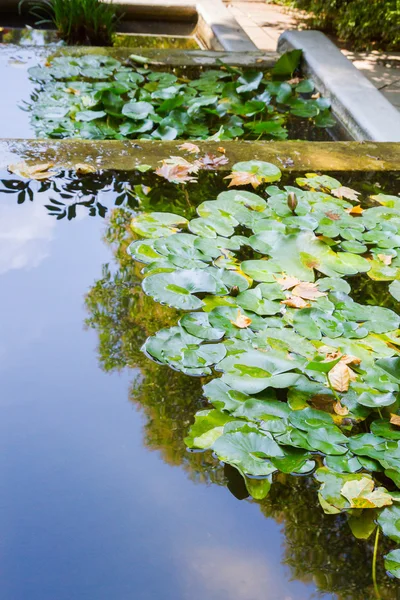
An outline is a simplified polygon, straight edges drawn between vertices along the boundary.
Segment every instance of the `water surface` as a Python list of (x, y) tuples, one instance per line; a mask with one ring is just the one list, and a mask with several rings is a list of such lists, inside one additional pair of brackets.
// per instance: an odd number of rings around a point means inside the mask
[[(307, 600), (372, 599), (370, 575), (373, 543), (354, 540), (344, 517), (323, 515), (312, 478), (279, 475), (268, 497), (259, 503), (249, 499), (243, 481), (235, 470), (222, 467), (210, 454), (186, 452), (183, 439), (196, 411), (203, 405), (200, 381), (155, 364), (139, 352), (145, 337), (177, 319), (173, 312), (144, 297), (139, 286), (139, 271), (124, 251), (127, 220), (139, 204), (142, 183), (152, 184), (152, 191), (141, 199), (142, 208), (193, 212), (195, 205), (225, 187), (220, 177), (209, 172), (196, 187), (165, 185), (146, 175), (108, 174), (102, 178), (57, 179), (55, 188), (31, 182), (32, 196), (22, 190), (0, 196), (0, 368), (1, 372), (0, 531), (1, 566), (0, 595), (3, 600), (156, 600)], [(384, 599), (396, 599), (396, 584), (385, 577), (381, 564), (378, 573)], [(356, 175), (368, 191), (380, 182), (377, 175)], [(16, 176), (2, 173), (0, 189), (12, 190)], [(138, 198), (122, 193), (128, 179)], [(353, 176), (341, 180), (349, 186)], [(110, 212), (116, 201), (120, 209)]]

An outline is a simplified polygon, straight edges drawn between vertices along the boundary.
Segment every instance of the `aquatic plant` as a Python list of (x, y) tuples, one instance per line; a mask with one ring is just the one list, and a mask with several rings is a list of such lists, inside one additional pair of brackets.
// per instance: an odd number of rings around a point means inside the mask
[[(351, 298), (350, 277), (360, 273), (397, 282), (400, 214), (400, 196), (373, 195), (371, 207), (363, 209), (357, 202), (358, 193), (331, 177), (312, 174), (296, 179), (298, 186), (277, 187), (281, 172), (274, 164), (251, 161), (234, 165), (230, 183), (243, 181), (243, 173), (268, 184), (266, 199), (250, 191), (228, 190), (197, 206), (197, 217), (190, 220), (172, 213), (139, 213), (130, 226), (142, 238), (130, 244), (128, 252), (138, 262), (144, 264), (142, 290), (159, 302), (186, 312), (176, 325), (162, 330), (147, 339), (142, 349), (151, 359), (193, 376), (222, 374), (203, 386), (203, 393), (213, 407), (199, 411), (186, 439), (187, 446), (201, 450), (212, 449), (219, 459), (245, 475), (249, 492), (259, 499), (268, 493), (274, 473), (312, 474), (319, 484), (319, 501), (326, 514), (347, 513), (353, 533), (365, 539), (378, 530), (400, 543), (399, 473), (400, 414), (398, 396), (400, 380), (400, 316), (387, 308), (360, 304)], [(385, 566), (394, 576), (400, 577), (400, 549), (391, 551), (385, 558)]]
[[(125, 63), (108, 56), (91, 55), (85, 56), (57, 56), (50, 59), (46, 66), (37, 66), (29, 69), (30, 78), (41, 85), (28, 108), (32, 113), (32, 123), (38, 137), (66, 138), (73, 137), (96, 139), (139, 139), (172, 140), (178, 138), (221, 140), (241, 138), (285, 139), (297, 120), (302, 119), (303, 129), (307, 130), (303, 123), (313, 122), (317, 131), (335, 125), (329, 109), (331, 103), (314, 92), (314, 85), (310, 80), (291, 77), (301, 57), (297, 50), (281, 57), (272, 71), (244, 70), (226, 65), (206, 70), (192, 69), (193, 77), (188, 69), (164, 71), (160, 69), (161, 64), (133, 54)], [(303, 134), (299, 131), (294, 134), (298, 138)]]
[(22, 7), (27, 6), (30, 14), (37, 18), (36, 25), (49, 25), (55, 27), (60, 38), (70, 45), (82, 45), (105, 46), (111, 45), (118, 21), (116, 7), (112, 2), (105, 2), (98, 0), (22, 0), (19, 5), (21, 11)]

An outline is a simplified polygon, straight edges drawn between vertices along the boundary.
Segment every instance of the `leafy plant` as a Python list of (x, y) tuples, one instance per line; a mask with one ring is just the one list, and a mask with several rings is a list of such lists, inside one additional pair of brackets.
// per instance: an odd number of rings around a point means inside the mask
[(288, 79), (296, 63), (284, 54), (277, 63), (278, 74), (254, 70), (242, 70), (225, 66), (193, 73), (188, 79), (188, 72), (169, 72), (151, 69), (144, 57), (133, 56), (123, 63), (109, 56), (88, 55), (79, 57), (69, 56), (54, 57), (46, 66), (37, 66), (28, 70), (31, 78), (42, 86), (34, 95), (30, 107), (33, 126), (38, 136), (55, 138), (76, 137), (95, 139), (141, 139), (172, 140), (178, 138), (221, 140), (241, 138), (286, 139), (297, 120), (309, 120), (315, 124), (317, 132), (336, 123), (329, 112), (329, 101), (320, 97), (313, 97), (314, 85), (310, 80)]
[[(304, 188), (268, 186), (266, 199), (248, 191), (231, 190), (197, 206), (198, 217), (188, 221), (169, 213), (141, 214), (133, 220), (134, 231), (147, 237), (129, 244), (128, 252), (135, 260), (144, 264), (142, 289), (157, 301), (178, 309), (190, 310), (176, 324), (149, 337), (142, 348), (148, 356), (186, 374), (200, 376), (221, 373), (203, 387), (204, 394), (213, 407), (199, 412), (186, 440), (190, 448), (211, 449), (225, 463), (237, 468), (244, 476), (269, 477), (276, 472), (300, 474), (313, 473), (320, 485), (319, 500), (326, 514), (348, 513), (350, 520), (356, 517), (369, 523), (368, 511), (375, 510), (381, 530), (394, 541), (400, 541), (399, 516), (400, 421), (398, 396), (400, 381), (399, 335), (400, 317), (390, 309), (356, 303), (348, 293), (352, 290), (344, 277), (373, 270), (373, 261), (342, 246), (347, 241), (366, 241), (370, 255), (382, 245), (381, 227), (392, 234), (390, 245), (396, 254), (397, 230), (400, 226), (400, 197), (382, 195), (373, 198), (379, 206), (353, 211), (358, 194), (332, 177), (310, 174), (296, 182)], [(267, 173), (270, 181), (279, 181), (281, 173), (274, 165), (251, 161), (233, 166), (233, 173)], [(399, 576), (397, 553), (391, 553), (385, 561), (393, 575)], [(262, 494), (267, 494), (270, 486), (266, 485)], [(368, 535), (376, 528), (373, 522)]]
[(105, 46), (111, 45), (118, 21), (115, 4), (98, 0), (21, 0), (19, 5), (20, 11), (23, 6), (27, 6), (30, 14), (37, 18), (36, 25), (53, 25), (57, 29), (59, 37), (70, 45), (82, 45)]

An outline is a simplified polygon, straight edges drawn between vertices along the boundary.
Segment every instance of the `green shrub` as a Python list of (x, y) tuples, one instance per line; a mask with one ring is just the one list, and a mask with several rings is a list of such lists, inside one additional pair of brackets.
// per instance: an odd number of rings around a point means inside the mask
[(118, 22), (115, 5), (97, 0), (31, 0), (27, 2), (21, 1), (20, 8), (26, 3), (30, 13), (37, 18), (36, 25), (45, 25), (49, 24), (55, 26), (61, 39), (71, 45), (81, 44), (86, 45), (103, 46), (112, 45), (112, 38)]
[(373, 48), (391, 50), (400, 50), (400, 4), (399, 0), (285, 0), (282, 2), (310, 12), (310, 16), (307, 20), (309, 25), (335, 34), (344, 41), (351, 41), (356, 49), (369, 49)]

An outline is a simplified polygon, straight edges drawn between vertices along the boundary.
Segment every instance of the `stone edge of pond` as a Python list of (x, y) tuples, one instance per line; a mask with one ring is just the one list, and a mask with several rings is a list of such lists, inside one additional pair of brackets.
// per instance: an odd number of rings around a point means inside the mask
[(400, 113), (348, 59), (340, 51), (324, 34), (318, 31), (293, 31), (284, 31), (280, 37), (278, 43), (279, 52), (298, 48), (303, 51), (303, 71), (311, 76), (319, 92), (331, 100), (333, 113), (346, 128), (355, 140), (370, 140), (380, 142), (400, 142)]
[(171, 66), (211, 66), (215, 65), (217, 60), (233, 66), (250, 67), (256, 66), (260, 69), (272, 68), (279, 57), (278, 52), (270, 52), (258, 50), (254, 51), (238, 52), (207, 50), (162, 49), (110, 47), (76, 46), (74, 47), (65, 47), (49, 48), (48, 55), (53, 56), (66, 55), (78, 57), (90, 54), (109, 56), (122, 61), (128, 59), (131, 54), (139, 54), (149, 59), (149, 63)]
[[(259, 160), (273, 163), (285, 171), (317, 171), (321, 172), (336, 171), (400, 171), (400, 144), (392, 143), (352, 142), (314, 142), (292, 141), (276, 142), (238, 141), (216, 142), (199, 142), (200, 154), (208, 153), (221, 156), (219, 149), (222, 145), (229, 162), (217, 170), (221, 172), (229, 172), (234, 164), (241, 161)], [(67, 140), (2, 140), (0, 142), (0, 169), (6, 169), (9, 164), (25, 161), (31, 164), (51, 162), (60, 167), (71, 168), (80, 163), (88, 163), (102, 170), (132, 171), (142, 164), (150, 165), (153, 169), (160, 165), (160, 161), (171, 156), (181, 156), (192, 162), (197, 156), (179, 149), (180, 141), (116, 141), (112, 140), (100, 141), (71, 139)]]

